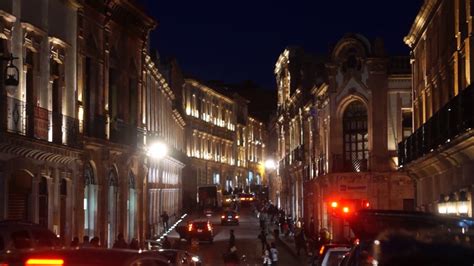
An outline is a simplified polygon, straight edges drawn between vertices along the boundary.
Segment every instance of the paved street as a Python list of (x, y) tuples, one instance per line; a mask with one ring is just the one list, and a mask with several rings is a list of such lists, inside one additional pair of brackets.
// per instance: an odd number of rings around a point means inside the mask
[[(192, 248), (190, 244), (183, 240), (181, 243), (181, 248), (197, 254), (201, 256), (205, 265), (223, 265), (223, 255), (228, 249), (229, 232), (232, 228), (236, 237), (236, 245), (239, 256), (245, 255), (247, 259), (241, 265), (262, 265), (262, 249), (260, 241), (257, 237), (260, 231), (258, 221), (254, 214), (250, 212), (250, 208), (242, 208), (240, 215), (240, 224), (236, 226), (232, 225), (220, 226), (220, 213), (212, 215), (211, 221), (214, 225), (214, 243), (200, 242), (197, 248)], [(279, 255), (279, 265), (301, 265), (301, 262), (292, 256), (285, 247), (277, 244)], [(178, 240), (178, 234), (174, 231), (169, 235), (169, 239), (173, 242)], [(270, 244), (274, 238), (268, 237)], [(203, 216), (198, 219), (206, 219)]]

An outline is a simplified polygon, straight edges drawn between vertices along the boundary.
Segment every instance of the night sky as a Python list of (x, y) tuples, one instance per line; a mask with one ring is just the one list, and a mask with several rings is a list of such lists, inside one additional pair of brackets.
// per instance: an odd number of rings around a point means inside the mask
[(372, 40), (376, 37), (383, 37), (386, 49), (390, 55), (408, 55), (409, 49), (403, 42), (403, 38), (408, 32), (422, 4), (423, 0), (398, 0), (394, 1), (374, 0), (346, 0), (342, 1), (298, 0), (259, 0), (217, 1), (213, 0), (191, 1), (171, 0), (167, 1), (149, 0), (139, 0), (146, 8), (148, 13), (160, 23), (151, 36), (151, 46), (159, 51), (161, 57), (175, 56), (186, 74), (198, 77), (203, 80), (219, 80), (230, 83), (251, 80), (267, 89), (276, 89), (273, 72), (275, 63), (279, 55), (287, 46), (297, 45), (314, 54), (326, 54), (330, 46), (335, 44), (345, 33), (353, 32), (362, 34)]

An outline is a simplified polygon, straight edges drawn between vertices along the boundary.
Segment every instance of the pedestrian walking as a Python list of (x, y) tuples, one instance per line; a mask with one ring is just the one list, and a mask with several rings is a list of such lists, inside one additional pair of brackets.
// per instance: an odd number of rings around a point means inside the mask
[(307, 254), (306, 247), (306, 241), (304, 231), (302, 228), (296, 231), (295, 237), (295, 241), (297, 253), (298, 257), (300, 255), (300, 251), (302, 248), (305, 252), (305, 254)]
[(168, 226), (169, 216), (166, 211), (164, 211), (161, 216), (163, 227), (166, 232), (168, 230)]
[(88, 235), (84, 235), (83, 237), (83, 241), (81, 245), (81, 247), (91, 247), (90, 240)]
[(235, 239), (234, 230), (232, 229), (230, 230), (229, 245), (229, 249), (230, 249), (235, 246)]
[(100, 247), (100, 238), (96, 236), (94, 237), (90, 240), (90, 245), (93, 247)]
[(76, 237), (74, 237), (70, 244), (70, 247), (78, 247), (79, 245), (79, 239), (76, 235)]
[(114, 242), (113, 247), (114, 248), (127, 249), (128, 247), (128, 245), (124, 239), (124, 237), (122, 233), (119, 233), (117, 237), (117, 240)]
[(262, 257), (263, 259), (263, 265), (266, 266), (271, 266), (272, 264), (270, 248), (268, 245), (269, 244), (266, 244), (264, 249)]
[(267, 242), (265, 230), (261, 230), (261, 233), (258, 235), (258, 239), (260, 239), (262, 246), (262, 253), (265, 253), (265, 250), (267, 246)]
[(278, 251), (274, 242), (272, 242), (271, 245), (270, 252), (272, 264), (270, 265), (275, 266), (278, 264)]

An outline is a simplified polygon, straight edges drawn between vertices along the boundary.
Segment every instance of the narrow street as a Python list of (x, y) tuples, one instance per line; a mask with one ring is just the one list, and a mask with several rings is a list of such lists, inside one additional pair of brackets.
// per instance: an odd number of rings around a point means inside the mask
[[(236, 239), (237, 252), (239, 256), (246, 255), (246, 262), (241, 261), (241, 265), (262, 265), (262, 247), (259, 239), (257, 238), (260, 232), (258, 220), (255, 215), (251, 212), (250, 207), (241, 208), (240, 217), (240, 221), (239, 225), (226, 225), (222, 226), (220, 223), (220, 213), (214, 214), (211, 218), (214, 228), (214, 243), (200, 242), (197, 248), (192, 248), (190, 244), (184, 240), (182, 240), (180, 248), (198, 254), (202, 259), (205, 265), (223, 265), (223, 256), (229, 247), (228, 241), (229, 241), (230, 230), (233, 229)], [(277, 243), (277, 248), (279, 252), (279, 265), (300, 265), (300, 262), (289, 253), (286, 248)], [(168, 236), (172, 244), (179, 240), (178, 234), (174, 231)], [(206, 220), (205, 216), (198, 217), (196, 216), (191, 216), (191, 219)], [(268, 242), (273, 242), (273, 237), (267, 236)]]

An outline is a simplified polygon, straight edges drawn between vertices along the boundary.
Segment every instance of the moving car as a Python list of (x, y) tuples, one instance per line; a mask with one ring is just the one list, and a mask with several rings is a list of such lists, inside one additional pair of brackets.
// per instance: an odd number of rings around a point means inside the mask
[(238, 225), (239, 223), (239, 216), (237, 212), (235, 211), (227, 210), (229, 211), (225, 211), (221, 216), (221, 223), (222, 225), (229, 224), (229, 223)]
[(182, 265), (187, 265), (198, 266), (202, 265), (202, 262), (199, 256), (197, 255), (184, 250), (172, 249), (160, 249), (156, 252), (160, 255), (167, 258), (171, 265), (181, 266)]
[(5, 253), (0, 255), (0, 265), (16, 266), (31, 265), (68, 265), (101, 266), (107, 265), (126, 266), (166, 266), (170, 265), (170, 261), (165, 257), (155, 252), (140, 251), (136, 250), (116, 249), (90, 248), (79, 248), (75, 249), (40, 250), (25, 251), (14, 253)]
[(52, 232), (44, 226), (30, 222), (13, 220), (5, 220), (0, 222), (0, 253), (7, 251), (11, 253), (19, 250), (45, 248), (49, 249), (62, 247), (58, 237)]
[(241, 204), (244, 205), (248, 205), (253, 202), (255, 201), (255, 195), (248, 193), (240, 193), (238, 197)]
[(206, 240), (210, 242), (211, 243), (213, 243), (213, 227), (211, 222), (209, 221), (193, 221), (188, 223), (187, 228), (186, 239), (190, 240), (194, 238), (198, 239), (199, 240)]

